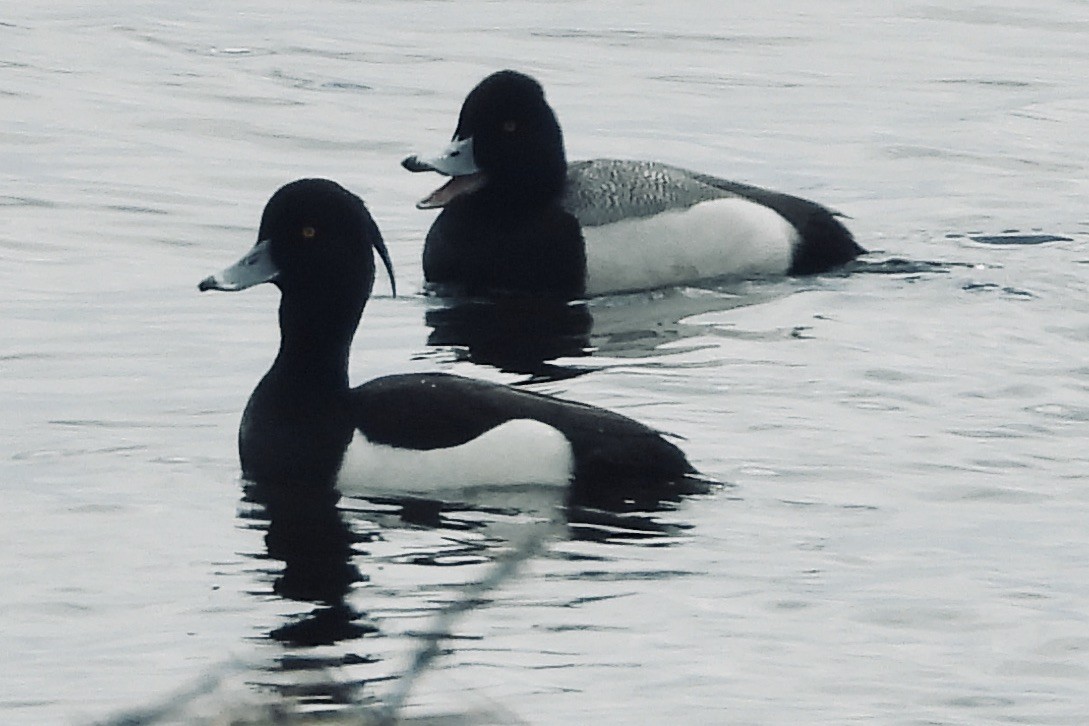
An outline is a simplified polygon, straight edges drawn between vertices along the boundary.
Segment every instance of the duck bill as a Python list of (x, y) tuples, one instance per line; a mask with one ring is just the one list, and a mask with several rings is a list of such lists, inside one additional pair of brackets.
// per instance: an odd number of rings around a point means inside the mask
[(280, 271), (271, 256), (269, 239), (256, 242), (253, 248), (234, 264), (218, 273), (210, 276), (201, 281), (198, 287), (200, 291), (216, 290), (225, 291), (239, 291), (263, 283), (277, 280)]
[(448, 176), (454, 177), (471, 175), (480, 171), (475, 160), (473, 145), (473, 138), (459, 139), (455, 137), (438, 155), (430, 157), (423, 157), (415, 155), (408, 157), (402, 161), (402, 166), (407, 170), (413, 172), (433, 171)]
[(416, 207), (420, 209), (430, 209), (444, 207), (455, 199), (478, 190), (486, 183), (486, 177), (476, 163), (473, 150), (473, 138), (455, 139), (439, 154), (433, 157), (409, 156), (401, 162), (406, 171), (421, 172), (431, 171), (452, 177), (448, 182), (417, 203)]
[(419, 209), (424, 210), (444, 207), (457, 198), (474, 192), (484, 186), (487, 177), (479, 172), (471, 175), (454, 177), (426, 197), (417, 202), (415, 206)]

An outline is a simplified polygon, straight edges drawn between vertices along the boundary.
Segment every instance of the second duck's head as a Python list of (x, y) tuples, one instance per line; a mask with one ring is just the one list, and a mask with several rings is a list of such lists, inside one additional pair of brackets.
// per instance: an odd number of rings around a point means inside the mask
[(406, 158), (401, 164), (410, 171), (433, 171), (452, 177), (451, 181), (417, 204), (421, 209), (443, 207), (461, 198), (476, 194), (485, 194), (516, 203), (546, 202), (556, 199), (562, 193), (566, 171), (566, 160), (561, 129), (539, 83), (529, 76), (512, 70), (503, 70), (486, 77), (468, 95), (463, 103), (452, 142), (436, 156)]

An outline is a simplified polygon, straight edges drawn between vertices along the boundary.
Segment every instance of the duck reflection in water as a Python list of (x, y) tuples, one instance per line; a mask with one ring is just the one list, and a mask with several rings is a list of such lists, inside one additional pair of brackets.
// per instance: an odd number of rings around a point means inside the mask
[(355, 536), (337, 506), (341, 494), (331, 487), (296, 487), (247, 481), (244, 491), (242, 517), (265, 529), (265, 541), (267, 558), (284, 562), (283, 570), (274, 579), (272, 592), (287, 599), (319, 603), (318, 607), (303, 619), (272, 630), (271, 638), (295, 645), (321, 645), (358, 637), (376, 630), (371, 624), (356, 622), (360, 616), (345, 601), (353, 584), (367, 579), (353, 563), (354, 546), (365, 539)]
[(551, 297), (510, 295), (487, 298), (468, 298), (432, 295), (425, 313), (425, 324), (432, 329), (426, 341), (429, 347), (450, 349), (458, 359), (529, 377), (520, 384), (564, 380), (601, 369), (605, 363), (595, 363), (591, 356), (632, 359), (657, 357), (673, 351), (667, 344), (707, 335), (728, 335), (715, 327), (687, 321), (696, 316), (764, 303), (791, 294), (792, 285), (755, 286), (734, 280), (715, 286), (670, 288), (588, 300), (567, 300)]
[(593, 318), (585, 301), (567, 301), (560, 298), (512, 296), (500, 299), (432, 298), (431, 305), (425, 314), (425, 322), (432, 330), (427, 341), (429, 346), (454, 348), (465, 359), (475, 364), (490, 366), (506, 372), (530, 375), (533, 382), (540, 380), (560, 380), (590, 372), (590, 367), (559, 366), (549, 362), (559, 358), (575, 358), (589, 355), (591, 347), (590, 335), (593, 325)]

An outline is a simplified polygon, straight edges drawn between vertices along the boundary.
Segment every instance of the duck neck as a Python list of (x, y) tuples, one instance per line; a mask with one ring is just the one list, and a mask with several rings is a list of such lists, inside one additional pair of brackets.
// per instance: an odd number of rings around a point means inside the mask
[(511, 181), (499, 179), (489, 185), (484, 189), (467, 197), (467, 208), (472, 208), (492, 218), (518, 220), (541, 209), (553, 207), (559, 205), (563, 190), (563, 180), (535, 180), (528, 183), (522, 179)]
[(563, 195), (567, 174), (567, 163), (561, 137), (557, 126), (555, 139), (521, 158), (499, 164), (488, 172), (491, 176), (491, 181), (483, 191), (490, 192), (492, 200), (502, 213), (521, 214), (523, 210), (557, 204)]
[(530, 179), (523, 179), (520, 184), (508, 187), (513, 195), (521, 198), (517, 200), (524, 204), (531, 204), (535, 202), (541, 206), (545, 206), (559, 201), (562, 196), (566, 180), (567, 167), (566, 160), (561, 153), (550, 158), (542, 160), (535, 175)]
[(363, 310), (363, 301), (346, 301), (339, 299), (335, 292), (324, 292), (318, 295), (311, 294), (303, 299), (285, 294), (281, 301), (279, 312), (281, 335), (280, 348), (272, 368), (287, 382), (305, 381), (307, 385), (325, 390), (346, 390), (348, 386), (348, 364), (350, 347)]

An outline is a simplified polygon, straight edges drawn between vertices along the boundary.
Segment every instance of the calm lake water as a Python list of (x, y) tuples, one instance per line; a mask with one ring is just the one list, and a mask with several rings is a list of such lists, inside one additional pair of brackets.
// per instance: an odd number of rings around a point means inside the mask
[(547, 525), (527, 514), (481, 507), (407, 519), (395, 504), (340, 501), (357, 571), (346, 615), (274, 592), (284, 564), (266, 549), (266, 515), (244, 500), (234, 445), (243, 402), (275, 353), (275, 289), (199, 296), (195, 284), (249, 247), (265, 200), (281, 183), (310, 174), (334, 178), (365, 197), (390, 244), (403, 294), (394, 300), (380, 278), (354, 347), (354, 381), (393, 371), (444, 370), (509, 382), (526, 380), (473, 315), (466, 321), (419, 295), (421, 241), (433, 215), (412, 208), (439, 180), (401, 171), (403, 156), (439, 147), (450, 136), (463, 95), (489, 71), (514, 66), (541, 79), (564, 127), (569, 157), (651, 158), (811, 197), (843, 212), (870, 256), (850, 274), (686, 288), (591, 302), (557, 340), (555, 369), (584, 374), (531, 387), (619, 410), (682, 437), (692, 462), (726, 488), (635, 519), (559, 529), (550, 544), (451, 625), (453, 634), (412, 685), (399, 716), (438, 723), (1083, 724), (1089, 709), (1089, 282), (1089, 16), (1081, 0), (970, 2), (466, 2), (152, 3), (13, 3), (0, 18), (0, 310), (0, 430), (0, 721), (7, 723), (225, 723), (332, 713), (361, 722), (396, 704), (422, 633), (526, 535), (544, 535)]

